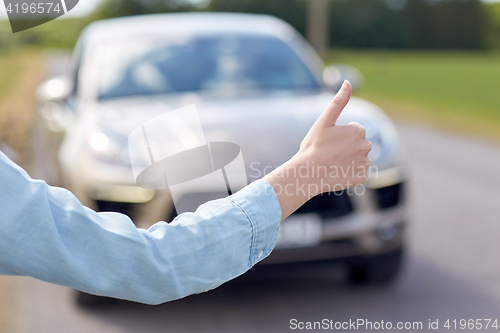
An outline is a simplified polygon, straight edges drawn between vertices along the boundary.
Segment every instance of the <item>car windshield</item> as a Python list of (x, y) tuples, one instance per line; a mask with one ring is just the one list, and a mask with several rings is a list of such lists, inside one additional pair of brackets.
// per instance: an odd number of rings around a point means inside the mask
[(286, 42), (274, 37), (246, 35), (222, 35), (220, 36), (207, 36), (164, 38), (138, 38), (125, 41), (108, 43), (97, 48), (95, 52), (98, 94), (100, 100), (126, 96), (187, 92), (216, 91), (269, 90), (320, 90), (320, 85), (310, 70), (296, 53)]

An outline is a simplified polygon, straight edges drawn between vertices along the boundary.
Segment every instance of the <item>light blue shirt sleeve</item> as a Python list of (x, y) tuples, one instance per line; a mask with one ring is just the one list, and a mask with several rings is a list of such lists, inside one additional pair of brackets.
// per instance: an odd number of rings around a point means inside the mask
[(147, 230), (137, 228), (126, 215), (108, 212), (97, 213), (81, 204), (69, 190), (49, 186), (43, 181), (31, 179), (25, 171), (16, 165), (0, 151), (0, 274), (29, 276), (49, 282), (74, 288), (88, 293), (136, 301), (151, 304), (157, 304), (213, 289), (225, 282), (240, 275), (270, 254), (275, 245), (281, 216), (279, 201), (272, 187), (264, 180), (256, 181), (229, 197), (209, 202), (199, 207), (195, 213), (183, 213), (170, 223), (158, 222)]

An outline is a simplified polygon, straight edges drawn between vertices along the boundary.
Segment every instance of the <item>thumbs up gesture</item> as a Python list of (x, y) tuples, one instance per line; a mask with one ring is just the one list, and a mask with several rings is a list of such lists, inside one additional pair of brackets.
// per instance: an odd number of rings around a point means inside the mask
[[(301, 143), (300, 150), (295, 157), (307, 160), (311, 166), (317, 169), (315, 173), (311, 172), (312, 181), (323, 180), (320, 193), (341, 190), (348, 187), (353, 187), (364, 183), (367, 179), (370, 162), (368, 155), (373, 145), (366, 139), (366, 133), (364, 127), (354, 121), (346, 125), (336, 125), (337, 120), (350, 99), (352, 91), (352, 85), (346, 80), (340, 90), (317, 120)], [(329, 172), (324, 172), (325, 168)]]
[(346, 80), (340, 90), (317, 120), (301, 143), (299, 151), (287, 162), (264, 177), (273, 187), (279, 199), (282, 211), (282, 219), (284, 219), (308, 200), (316, 195), (324, 192), (337, 191), (363, 184), (367, 179), (370, 162), (368, 155), (373, 145), (366, 139), (365, 128), (358, 123), (352, 122), (347, 125), (335, 125), (338, 118), (350, 99), (352, 91), (352, 85)]

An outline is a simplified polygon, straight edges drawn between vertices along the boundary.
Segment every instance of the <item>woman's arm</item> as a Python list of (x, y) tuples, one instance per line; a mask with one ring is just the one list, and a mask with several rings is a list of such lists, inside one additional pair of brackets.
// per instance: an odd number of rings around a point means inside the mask
[(49, 282), (74, 288), (88, 293), (136, 301), (151, 304), (156, 304), (209, 290), (242, 274), (269, 254), (274, 247), (281, 215), (278, 199), (269, 184), (263, 180), (256, 181), (230, 197), (209, 202), (201, 206), (193, 213), (180, 214), (172, 223), (158, 222), (147, 230), (137, 228), (126, 215), (111, 212), (97, 213), (83, 206), (72, 193), (64, 189), (48, 186), (45, 182), (31, 179), (25, 172), (0, 153), (0, 274), (31, 276)]
[(351, 167), (366, 169), (369, 163), (367, 156), (370, 147), (364, 136), (364, 129), (359, 125), (335, 126), (336, 119), (349, 100), (351, 88), (347, 82), (304, 139), (298, 152), (292, 159), (261, 180), (254, 182), (230, 197), (209, 202), (199, 207), (195, 213), (180, 214), (172, 223), (158, 222), (147, 230), (137, 228), (127, 216), (117, 213), (97, 213), (85, 207), (66, 189), (48, 186), (45, 182), (31, 179), (25, 172), (0, 152), (0, 274), (27, 275), (53, 283), (72, 287), (89, 293), (156, 304), (208, 290), (240, 275), (269, 254), (275, 246), (279, 223), (310, 198), (323, 191), (335, 190), (363, 183), (367, 176), (363, 174), (334, 177), (322, 174), (304, 178), (286, 170), (310, 165), (343, 168)]

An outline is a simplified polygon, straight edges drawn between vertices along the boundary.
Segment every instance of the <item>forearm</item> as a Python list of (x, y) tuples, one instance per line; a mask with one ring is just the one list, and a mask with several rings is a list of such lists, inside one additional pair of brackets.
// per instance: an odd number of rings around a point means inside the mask
[(0, 274), (26, 275), (50, 282), (75, 288), (90, 293), (155, 304), (209, 290), (243, 273), (271, 252), (275, 244), (280, 217), (279, 203), (271, 187), (263, 181), (253, 184), (232, 196), (202, 205), (195, 213), (182, 214), (171, 223), (159, 222), (147, 230), (137, 228), (127, 216), (116, 213), (97, 213), (82, 206), (70, 192), (60, 188), (51, 187), (40, 181), (33, 181), (18, 169), (2, 167), (0, 209)]

